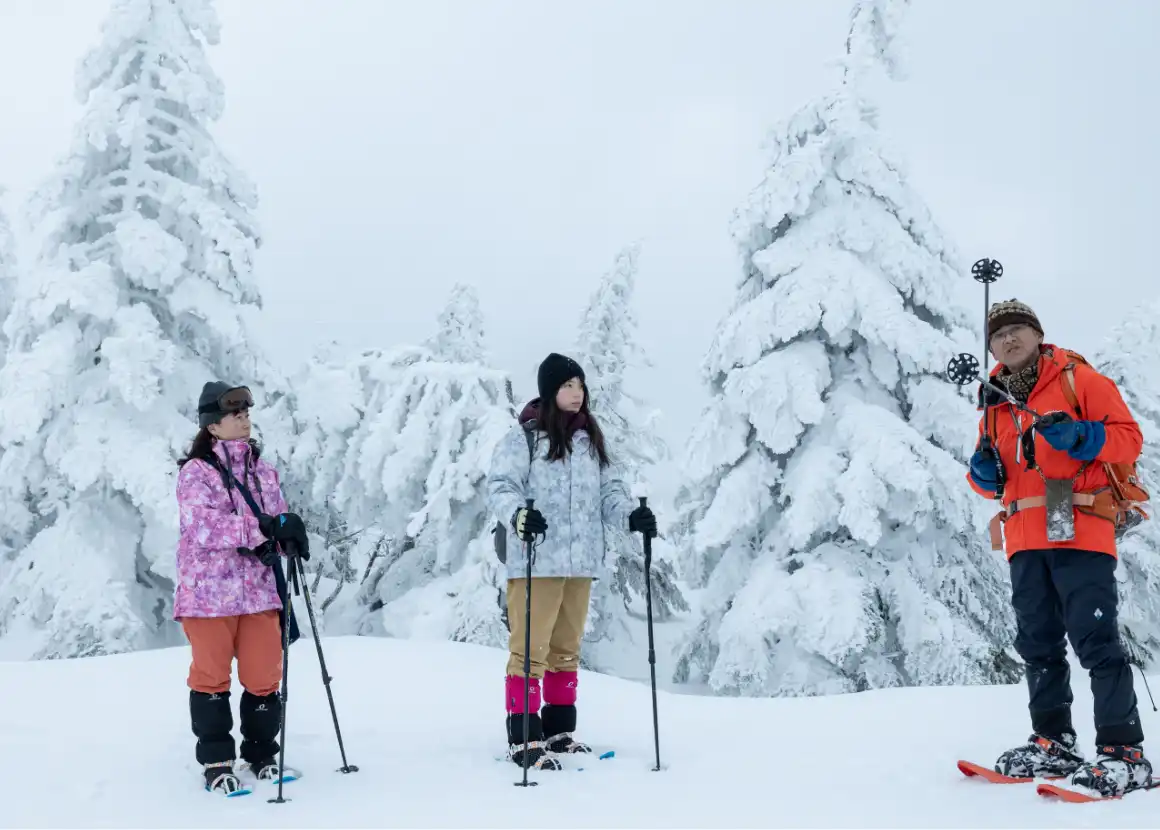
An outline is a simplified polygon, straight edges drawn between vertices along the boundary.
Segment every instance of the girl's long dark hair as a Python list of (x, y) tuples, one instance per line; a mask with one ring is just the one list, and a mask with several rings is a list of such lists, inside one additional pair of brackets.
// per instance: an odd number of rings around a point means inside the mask
[[(558, 408), (554, 397), (547, 400), (541, 400), (538, 427), (547, 434), (549, 441), (547, 460), (561, 460), (573, 450), (569, 426), (573, 415)], [(587, 388), (580, 411), (587, 418), (584, 427), (590, 439), (591, 451), (598, 457), (601, 468), (610, 464), (603, 433), (597, 421), (589, 409)]]
[[(177, 463), (179, 467), (183, 467), (188, 462), (196, 459), (209, 461), (213, 456), (213, 446), (214, 438), (207, 427), (202, 427), (196, 434), (185, 457), (179, 459)], [(252, 459), (256, 461), (260, 457), (261, 449), (259, 442), (252, 438), (249, 441), (252, 454)]]

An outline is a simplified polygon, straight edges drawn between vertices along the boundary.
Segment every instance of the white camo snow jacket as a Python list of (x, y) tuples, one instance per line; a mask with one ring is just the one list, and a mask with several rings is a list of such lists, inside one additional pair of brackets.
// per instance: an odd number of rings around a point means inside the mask
[(534, 461), (529, 465), (528, 443), (522, 425), (517, 425), (496, 445), (487, 482), (489, 507), (496, 519), (508, 528), (506, 569), (508, 579), (525, 577), (527, 545), (515, 535), (514, 514), (531, 498), (546, 520), (547, 530), (544, 538), (538, 539), (533, 556), (532, 577), (599, 577), (604, 567), (605, 525), (628, 529), (628, 518), (635, 506), (625, 483), (615, 472), (615, 465), (601, 468), (586, 431), (581, 429), (572, 435), (573, 452), (563, 460), (551, 461), (545, 460), (548, 444), (547, 434), (539, 431), (532, 432), (536, 439)]

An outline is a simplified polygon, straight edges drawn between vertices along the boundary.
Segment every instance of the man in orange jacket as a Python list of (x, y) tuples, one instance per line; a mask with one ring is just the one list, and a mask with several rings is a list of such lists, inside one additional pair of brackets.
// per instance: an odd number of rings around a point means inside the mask
[[(1025, 663), (1032, 733), (1027, 743), (1004, 752), (994, 765), (997, 772), (1016, 777), (1069, 776), (1069, 783), (1102, 796), (1122, 795), (1151, 781), (1151, 765), (1142, 752), (1143, 733), (1130, 668), (1121, 644), (1117, 621), (1116, 544), (1113, 523), (1091, 510), (1092, 493), (1109, 485), (1102, 463), (1134, 463), (1142, 448), (1142, 434), (1113, 381), (1044, 340), (1043, 328), (1031, 308), (1015, 299), (993, 304), (987, 315), (987, 339), (997, 363), (989, 380), (1044, 419), (1042, 423), (984, 387), (985, 407), (979, 434), (988, 433), (993, 450), (980, 445), (970, 460), (968, 479), (975, 492), (996, 499), (1002, 474), (1003, 533), (1012, 582), (1012, 600), (1017, 622), (1015, 647)], [(1087, 763), (1077, 748), (1071, 717), (1072, 695), (1065, 635), (1091, 678), (1098, 757)], [(1056, 517), (1049, 533), (1047, 481), (1063, 481), (1052, 485), (1053, 499), (1065, 504), (1062, 525)], [(1074, 531), (1069, 533), (1067, 518), (1073, 519)]]

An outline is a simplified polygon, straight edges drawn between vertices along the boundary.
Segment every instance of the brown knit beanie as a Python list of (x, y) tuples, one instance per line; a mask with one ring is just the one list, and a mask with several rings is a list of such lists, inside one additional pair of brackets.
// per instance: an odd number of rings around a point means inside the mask
[(1020, 323), (1026, 324), (1043, 336), (1043, 329), (1034, 311), (1027, 305), (1015, 299), (993, 303), (987, 315), (987, 337), (988, 343), (994, 332), (1005, 326)]

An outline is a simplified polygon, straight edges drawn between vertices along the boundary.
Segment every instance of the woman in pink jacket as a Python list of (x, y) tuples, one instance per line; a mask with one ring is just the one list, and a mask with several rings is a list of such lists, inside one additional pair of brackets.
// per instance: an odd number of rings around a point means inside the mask
[(192, 662), (188, 678), (192, 729), (197, 738), (196, 759), (203, 765), (206, 789), (228, 795), (242, 788), (233, 767), (236, 758), (230, 697), (232, 663), (236, 657), (240, 682), (244, 689), (240, 702), (241, 757), (260, 781), (277, 779), (278, 734), (281, 718), (282, 624), (294, 625), (283, 613), (279, 549), (309, 558), (305, 528), (299, 516), (288, 512), (276, 470), (260, 458), (260, 446), (250, 439), (252, 397), (248, 389), (213, 381), (203, 387), (198, 406), (200, 428), (186, 457), (181, 460), (177, 488), (180, 522), (174, 612), (192, 647)]

